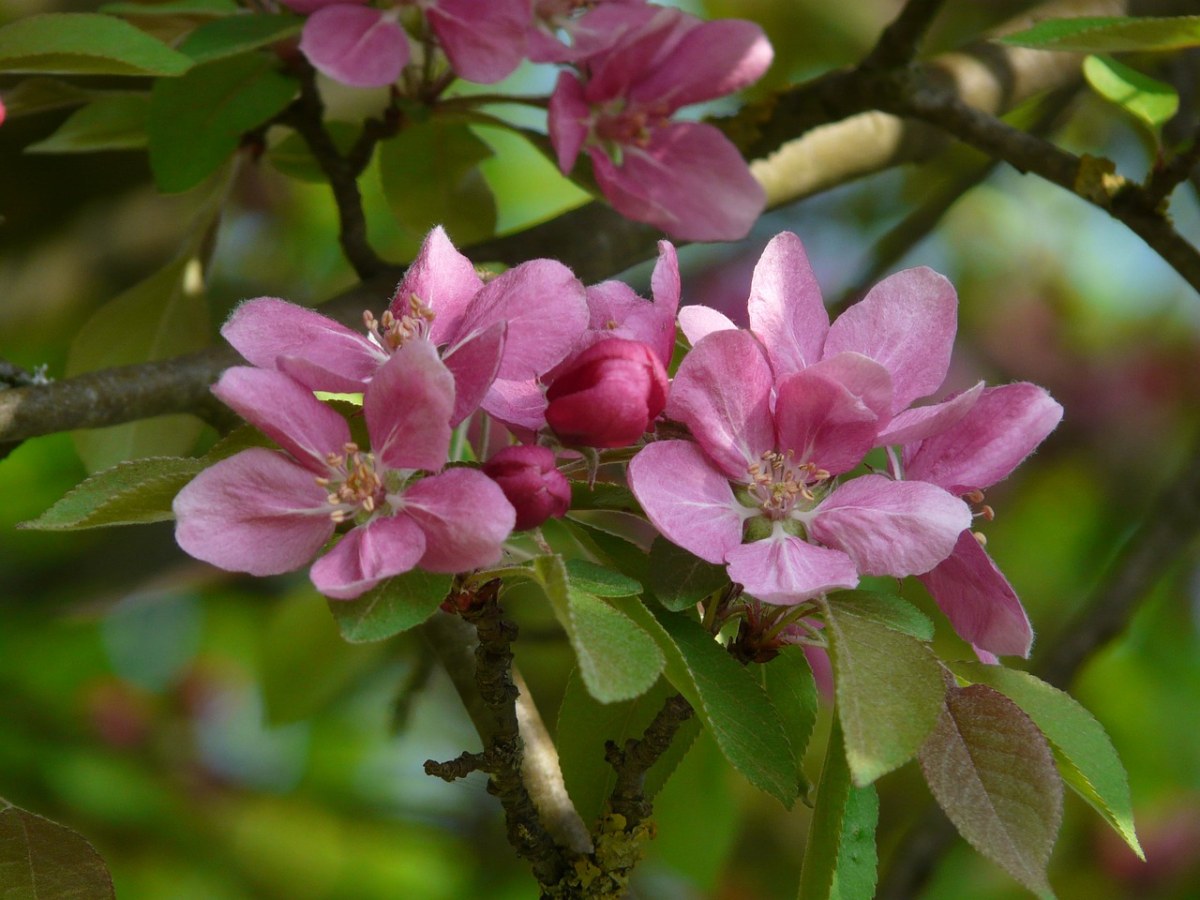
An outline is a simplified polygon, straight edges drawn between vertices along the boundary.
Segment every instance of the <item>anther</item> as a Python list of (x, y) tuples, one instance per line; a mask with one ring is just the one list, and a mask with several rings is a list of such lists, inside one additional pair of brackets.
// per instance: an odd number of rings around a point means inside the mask
[(982, 532), (976, 531), (971, 533), (978, 544), (982, 547), (986, 547), (987, 543), (987, 538)]

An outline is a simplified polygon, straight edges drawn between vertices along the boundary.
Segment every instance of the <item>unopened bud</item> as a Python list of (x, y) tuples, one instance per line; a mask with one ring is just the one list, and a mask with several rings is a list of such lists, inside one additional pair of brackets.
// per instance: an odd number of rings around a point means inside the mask
[(650, 347), (642, 342), (613, 338), (592, 345), (567, 364), (548, 389), (546, 419), (551, 428), (565, 443), (600, 448), (624, 447), (633, 444), (647, 431), (665, 406), (669, 382), (664, 366)]
[(562, 517), (569, 509), (571, 494), (569, 480), (555, 467), (555, 455), (550, 449), (538, 446), (510, 446), (500, 450), (483, 465), (482, 471), (496, 482), (516, 511), (515, 530), (527, 530), (538, 526), (551, 517)]

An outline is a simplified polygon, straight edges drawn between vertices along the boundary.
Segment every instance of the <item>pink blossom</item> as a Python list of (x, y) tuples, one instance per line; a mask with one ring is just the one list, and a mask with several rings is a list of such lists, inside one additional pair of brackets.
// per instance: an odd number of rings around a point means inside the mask
[(216, 395), (280, 445), (283, 453), (261, 448), (247, 449), (201, 472), (175, 497), (176, 539), (187, 553), (222, 568), (259, 575), (279, 574), (300, 567), (318, 553), (341, 524), (352, 525), (337, 544), (314, 563), (310, 575), (315, 586), (325, 595), (343, 600), (356, 597), (383, 580), (418, 566), (435, 572), (458, 572), (495, 563), (516, 518), (512, 507), (494, 481), (475, 469), (445, 469), (451, 432), (449, 418), (454, 405), (454, 380), (429, 343), (413, 342), (394, 352), (365, 389), (363, 410), (372, 447), (370, 452), (352, 443), (347, 421), (284, 373), (240, 366), (227, 370), (213, 390)]
[(582, 150), (590, 156), (598, 184), (615, 209), (631, 218), (650, 223), (677, 237), (690, 240), (731, 240), (743, 237), (762, 210), (766, 198), (736, 148), (713, 126), (670, 119), (679, 108), (735, 92), (757, 80), (769, 66), (774, 52), (759, 26), (740, 20), (705, 22), (675, 9), (640, 4), (610, 3), (591, 11), (576, 24), (575, 55), (579, 75), (562, 72), (550, 102), (549, 131), (562, 171), (569, 173)]
[(571, 497), (570, 482), (557, 468), (554, 452), (546, 447), (531, 445), (505, 447), (494, 454), (482, 467), (483, 472), (497, 482), (516, 511), (516, 530), (527, 530), (539, 526), (551, 517), (559, 518), (565, 515), (569, 508)]
[[(720, 331), (700, 341), (682, 363), (668, 399), (667, 416), (688, 426), (695, 441), (667, 440), (648, 444), (629, 465), (629, 484), (653, 524), (670, 540), (709, 562), (727, 564), (730, 578), (759, 600), (774, 604), (793, 604), (828, 591), (856, 586), (860, 574), (901, 576), (926, 572), (948, 556), (971, 519), (966, 503), (933, 484), (896, 481), (880, 475), (865, 475), (839, 484), (836, 477), (852, 470), (873, 445), (891, 400), (885, 369), (862, 356), (854, 360), (855, 374), (819, 363), (778, 380), (755, 337), (746, 331)], [(864, 381), (882, 372), (887, 391), (869, 391), (861, 397), (845, 387), (845, 379)]]

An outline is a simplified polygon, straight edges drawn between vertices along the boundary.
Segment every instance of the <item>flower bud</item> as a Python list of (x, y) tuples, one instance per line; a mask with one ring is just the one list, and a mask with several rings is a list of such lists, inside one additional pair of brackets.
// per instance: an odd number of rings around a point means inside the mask
[(496, 482), (516, 511), (515, 530), (527, 530), (538, 526), (551, 517), (562, 517), (570, 506), (571, 492), (568, 480), (555, 466), (555, 453), (546, 447), (526, 445), (505, 447), (492, 456), (482, 467), (482, 471)]
[(548, 408), (545, 415), (549, 426), (565, 443), (602, 448), (622, 447), (633, 444), (646, 432), (665, 406), (669, 384), (667, 374), (661, 362), (649, 346), (642, 342), (613, 338), (593, 344), (564, 366), (547, 391)]

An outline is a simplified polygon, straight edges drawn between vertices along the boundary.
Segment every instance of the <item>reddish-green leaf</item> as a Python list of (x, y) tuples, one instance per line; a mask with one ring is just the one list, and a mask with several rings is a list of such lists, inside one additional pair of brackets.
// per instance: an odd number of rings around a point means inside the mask
[(1176, 17), (1085, 17), (1043, 20), (1027, 30), (1004, 36), (1001, 41), (1012, 45), (1041, 49), (1090, 53), (1136, 51), (1165, 51), (1200, 46), (1200, 16), (1180, 16)]
[(17, 807), (0, 798), (0, 886), (4, 900), (104, 900), (115, 897), (111, 877), (104, 862), (89, 842), (77, 832)]
[(950, 687), (938, 724), (920, 751), (920, 765), (934, 797), (958, 830), (976, 849), (995, 862), (1028, 889), (1041, 896), (1053, 896), (1045, 871), (1062, 817), (1062, 786), (1048, 742), (1030, 718), (1011, 700), (986, 685), (972, 685), (966, 688)]
[(42, 72), (68, 74), (145, 75), (169, 76), (180, 75), (192, 66), (192, 60), (124, 21), (115, 17), (93, 13), (51, 13), (19, 19), (0, 29), (0, 72)]

